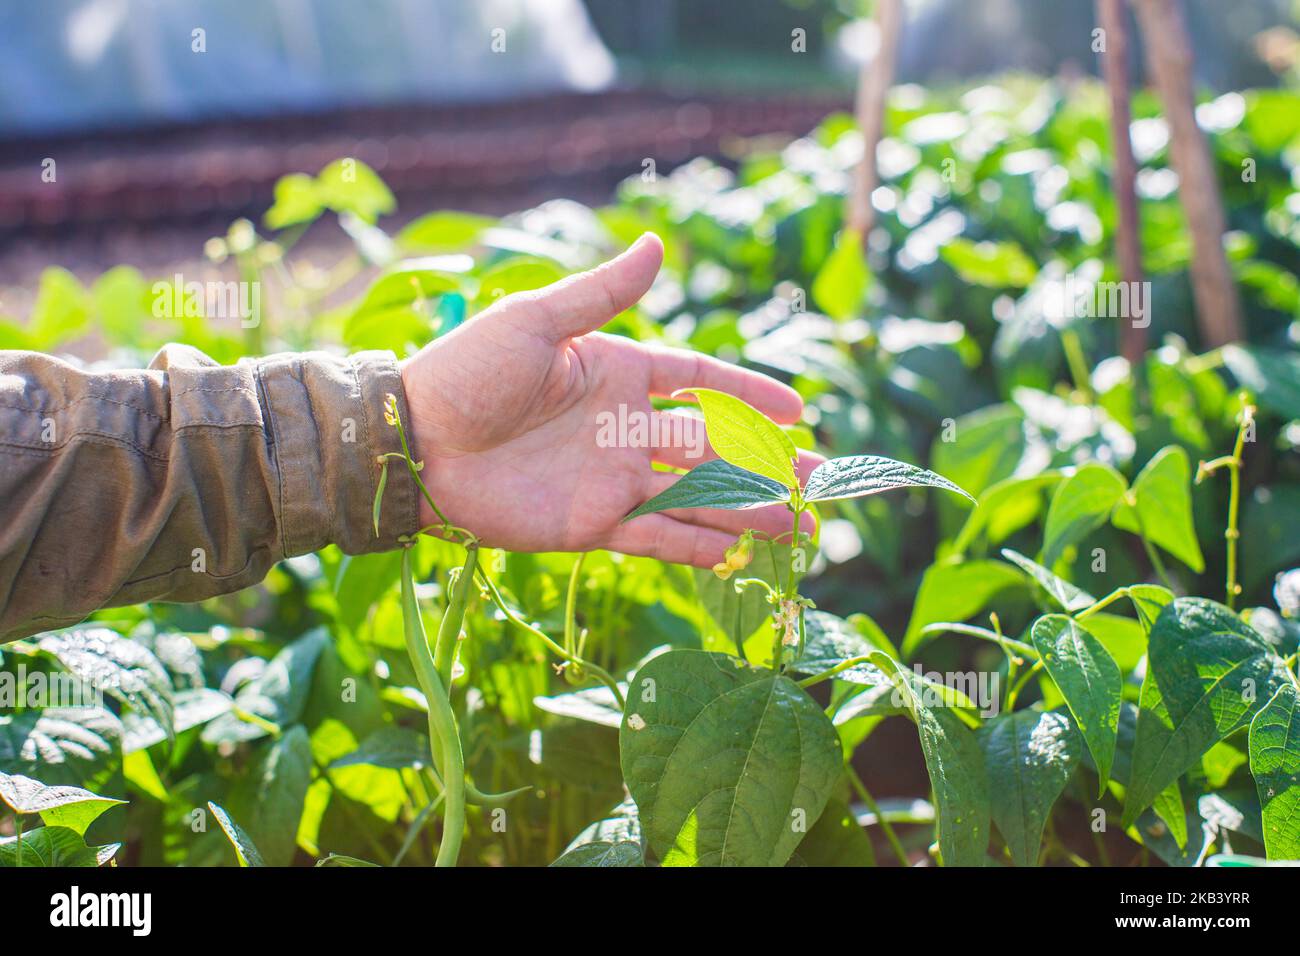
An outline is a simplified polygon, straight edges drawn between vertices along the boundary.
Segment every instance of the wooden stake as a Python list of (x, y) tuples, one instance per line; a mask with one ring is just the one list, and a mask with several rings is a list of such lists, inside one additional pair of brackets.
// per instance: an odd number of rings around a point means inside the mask
[[(1120, 277), (1128, 286), (1130, 303), (1134, 301), (1143, 278), (1140, 241), (1140, 219), (1135, 187), (1136, 168), (1130, 134), (1131, 115), (1129, 89), (1128, 42), (1124, 0), (1095, 0), (1098, 22), (1104, 32), (1104, 48), (1099, 56), (1110, 100), (1110, 120), (1113, 158), (1112, 187), (1118, 212), (1118, 220), (1115, 241)], [(1146, 323), (1140, 326), (1134, 322), (1134, 315), (1120, 317), (1124, 323), (1120, 333), (1121, 352), (1135, 377), (1141, 373), (1147, 341)], [(1149, 301), (1147, 317), (1149, 323)]]
[(1242, 320), (1235, 284), (1222, 246), (1225, 219), (1208, 145), (1195, 121), (1191, 46), (1180, 3), (1175, 0), (1135, 0), (1149, 70), (1163, 103), (1171, 137), (1170, 151), (1173, 167), (1179, 178), (1179, 193), (1190, 230), (1193, 247), (1191, 274), (1203, 346), (1213, 348), (1242, 339)]
[(903, 21), (903, 0), (876, 0), (875, 19), (879, 32), (879, 45), (876, 55), (861, 67), (856, 99), (856, 118), (863, 137), (863, 156), (855, 171), (846, 212), (846, 225), (857, 232), (865, 250), (867, 238), (874, 222), (874, 211), (870, 197), (879, 184), (875, 152), (882, 135), (886, 98), (893, 80), (897, 58), (898, 41)]

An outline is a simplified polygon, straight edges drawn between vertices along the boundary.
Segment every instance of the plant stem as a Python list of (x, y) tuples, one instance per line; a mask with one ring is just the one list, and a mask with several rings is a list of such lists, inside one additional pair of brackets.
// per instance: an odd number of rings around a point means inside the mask
[(851, 785), (869, 809), (876, 817), (893, 851), (901, 866), (910, 868), (910, 862), (905, 851), (891, 825), (857, 773), (851, 765), (846, 765), (846, 771)]
[(1090, 379), (1087, 362), (1078, 333), (1074, 328), (1066, 328), (1061, 333), (1061, 340), (1063, 348), (1071, 374), (1077, 388), (1083, 396), (1086, 402), (1091, 403), (1095, 401)]
[(1237, 581), (1237, 552), (1240, 535), (1238, 524), (1240, 501), (1240, 476), (1244, 441), (1247, 425), (1251, 420), (1250, 409), (1244, 410), (1233, 453), (1233, 463), (1230, 469), (1230, 485), (1229, 522), (1225, 534), (1227, 561), (1225, 588), (1226, 592), (1226, 604), (1230, 609), (1234, 608), (1236, 599), (1241, 589)]
[(401, 595), (405, 638), (408, 654), (427, 702), (431, 752), (434, 764), (439, 769), (444, 788), (445, 807), (443, 832), (435, 866), (455, 866), (464, 834), (466, 801), (464, 764), (459, 735), (446, 689), (439, 676), (429, 649), (415, 596), (409, 546), (402, 551), (401, 578)]
[(1122, 587), (1113, 591), (1109, 594), (1088, 607), (1079, 612), (1075, 616), (1076, 620), (1080, 620), (1094, 614), (1118, 600), (1129, 595), (1128, 587)]
[(870, 662), (870, 655), (864, 655), (843, 660), (834, 666), (797, 682), (800, 687), (806, 688), (831, 678), (838, 674), (861, 664)]
[(999, 644), (1005, 652), (1015, 651), (1017, 655), (1036, 660), (1039, 656), (1037, 650), (1030, 645), (978, 626), (952, 622), (928, 624), (922, 629), (921, 634), (942, 633), (950, 632), (963, 634)]
[(1238, 542), (1240, 538), (1239, 523), (1240, 499), (1240, 475), (1243, 464), (1243, 453), (1246, 434), (1253, 424), (1254, 406), (1246, 405), (1242, 410), (1240, 423), (1232, 455), (1201, 463), (1198, 468), (1197, 481), (1225, 467), (1229, 470), (1230, 488), (1228, 523), (1224, 533), (1226, 548), (1226, 558), (1225, 603), (1230, 609), (1234, 609), (1237, 596), (1242, 592), (1237, 580), (1237, 566)]
[(1149, 560), (1165, 588), (1172, 591), (1172, 586), (1164, 565), (1147, 533), (1141, 511), (1136, 506), (1136, 500), (1133, 500), (1133, 513), (1136, 517), (1138, 525), (1140, 538)]
[(1022, 673), (1011, 687), (1007, 695), (1006, 710), (1012, 711), (1019, 694), (1027, 682), (1037, 673), (1043, 669), (1043, 663), (1040, 658), (1029, 668)]
[[(803, 501), (796, 490), (790, 505), (793, 517), (790, 558), (787, 570), (788, 575), (783, 587), (778, 575), (776, 584), (782, 588), (781, 599), (777, 606), (777, 612), (773, 619), (774, 639), (772, 662), (773, 669), (781, 669), (783, 665), (785, 605), (797, 599), (796, 561), (800, 545), (800, 522), (804, 507)], [(802, 607), (800, 609), (800, 627), (799, 644), (796, 650), (796, 656), (802, 653), (804, 636)]]
[(590, 673), (611, 690), (619, 707), (624, 708), (626, 704), (624, 696), (615, 679), (604, 669), (575, 655), (571, 654), (542, 631), (520, 618), (507, 604), (496, 586), (480, 567), (479, 579), (487, 588), (493, 600), (506, 618), (517, 627), (536, 637), (561, 658)]

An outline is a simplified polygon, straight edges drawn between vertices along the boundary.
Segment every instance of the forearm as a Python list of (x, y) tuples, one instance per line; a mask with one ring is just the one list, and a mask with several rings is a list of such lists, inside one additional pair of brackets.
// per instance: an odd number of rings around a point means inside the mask
[(398, 370), (391, 358), (372, 353), (344, 360), (320, 354), (280, 355), (223, 368), (187, 347), (168, 346), (145, 371), (88, 373), (37, 352), (0, 352), (0, 641), (75, 623), (98, 608), (151, 600), (197, 601), (259, 582), (276, 561), (335, 543), (350, 554), (390, 548), (418, 526), (414, 490), (409, 482), (391, 482), (386, 490), (379, 537), (374, 534), (370, 508), (381, 467), (376, 456), (398, 449), (395, 433), (382, 421), (383, 396), (390, 391), (404, 402)]

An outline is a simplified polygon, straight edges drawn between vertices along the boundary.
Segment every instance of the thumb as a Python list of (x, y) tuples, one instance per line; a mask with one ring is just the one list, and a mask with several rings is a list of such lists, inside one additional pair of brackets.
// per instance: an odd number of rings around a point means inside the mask
[(527, 300), (542, 328), (534, 328), (556, 343), (595, 330), (637, 302), (650, 287), (662, 263), (664, 246), (657, 235), (647, 232), (620, 255), (589, 271), (573, 275), (534, 292)]

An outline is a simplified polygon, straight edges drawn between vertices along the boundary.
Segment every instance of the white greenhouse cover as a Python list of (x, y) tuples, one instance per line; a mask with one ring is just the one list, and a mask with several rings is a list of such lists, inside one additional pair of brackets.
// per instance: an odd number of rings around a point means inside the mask
[(609, 86), (615, 75), (614, 61), (592, 27), (581, 0), (34, 0), (0, 0), (0, 135), (201, 118), (216, 115), (252, 115), (409, 100), (463, 102), (556, 91), (595, 90)]

